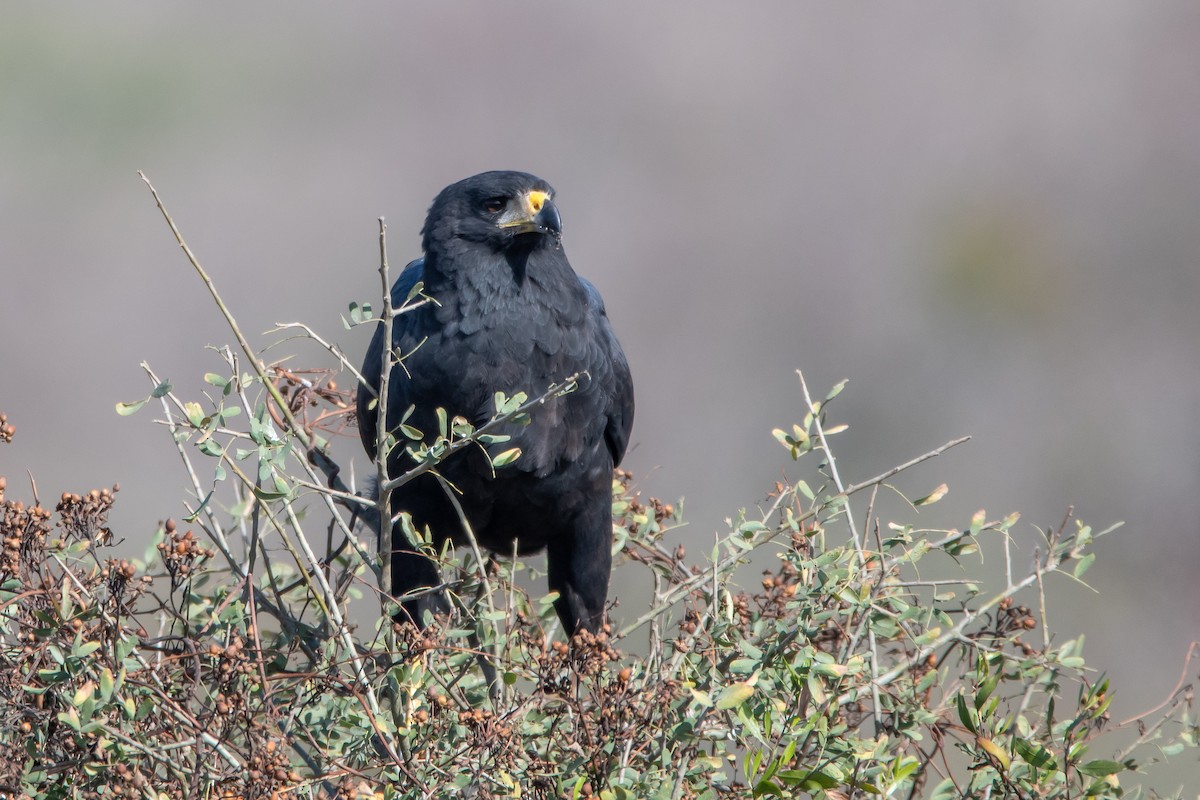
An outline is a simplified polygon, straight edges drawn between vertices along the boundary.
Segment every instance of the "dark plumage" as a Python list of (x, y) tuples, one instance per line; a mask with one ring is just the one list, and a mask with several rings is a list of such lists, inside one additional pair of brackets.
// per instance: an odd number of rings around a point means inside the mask
[[(418, 281), (424, 281), (424, 293), (436, 301), (394, 318), (392, 351), (404, 356), (403, 366), (392, 367), (386, 421), (392, 431), (411, 406), (416, 408), (406, 422), (430, 437), (437, 434), (437, 407), (482, 426), (494, 413), (494, 393), (541, 395), (551, 384), (585, 371), (577, 389), (532, 411), (529, 424), (507, 426), (512, 441), (493, 446), (493, 453), (517, 446), (523, 451), (516, 462), (493, 473), (484, 454), (474, 447), (456, 453), (437, 468), (462, 493), (457, 495), (480, 545), (501, 554), (547, 550), (549, 583), (560, 595), (555, 607), (568, 632), (598, 629), (602, 623), (611, 563), (611, 479), (629, 441), (634, 405), (630, 372), (596, 287), (575, 274), (561, 245), (561, 222), (550, 185), (529, 174), (505, 171), (484, 173), (448, 186), (435, 198), (422, 231), (424, 256), (410, 263), (392, 287), (392, 305), (402, 304)], [(466, 543), (459, 517), (434, 476), (424, 474), (393, 493), (393, 510), (409, 512), (417, 529), (430, 528), (436, 542)], [(435, 564), (419, 554), (398, 526), (392, 533), (393, 592), (397, 596), (440, 583)], [(373, 401), (379, 386), (383, 340), (382, 325), (369, 346), (362, 372), (369, 386), (359, 386), (357, 401), (360, 435), (369, 456), (376, 457), (377, 410)], [(424, 610), (445, 610), (445, 597), (432, 593), (403, 603), (405, 612), (419, 624)], [(415, 465), (401, 444), (390, 453), (388, 474), (395, 477)]]

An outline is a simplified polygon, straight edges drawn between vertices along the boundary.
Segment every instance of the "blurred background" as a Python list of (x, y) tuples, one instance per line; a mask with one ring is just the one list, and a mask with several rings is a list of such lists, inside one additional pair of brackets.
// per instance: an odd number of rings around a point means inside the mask
[[(1020, 509), (1024, 527), (1057, 525), (1068, 505), (1097, 528), (1124, 519), (1087, 578), (1100, 594), (1062, 580), (1052, 627), (1089, 635), (1085, 655), (1116, 680), (1115, 720), (1165, 699), (1200, 628), (1200, 223), (1200, 5), (1184, 2), (836, 7), (787, 3), (355, 5), (138, 4), (10, 6), (0, 30), (0, 408), (19, 429), (0, 457), (10, 497), (30, 497), (26, 469), (46, 496), (121, 482), (112, 527), (133, 544), (146, 541), (161, 518), (180, 515), (187, 483), (172, 445), (152, 412), (118, 418), (113, 403), (146, 395), (143, 359), (192, 398), (221, 363), (204, 346), (232, 340), (135, 173), (144, 169), (257, 347), (276, 341), (274, 322), (305, 320), (359, 358), (371, 331), (341, 328), (348, 303), (378, 298), (376, 217), (387, 217), (393, 265), (417, 255), (424, 209), (443, 185), (487, 168), (527, 169), (556, 185), (571, 262), (601, 288), (634, 370), (639, 407), (628, 465), (647, 494), (684, 501), (694, 553), (706, 552), (724, 518), (758, 502), (790, 463), (769, 432), (802, 417), (797, 367), (817, 395), (850, 378), (830, 416), (851, 426), (839, 446), (843, 478), (860, 481), (964, 433), (974, 440), (896, 481), (914, 498), (947, 481), (951, 494), (930, 512), (930, 524), (962, 525), (982, 506), (995, 518)], [(296, 342), (271, 352), (318, 363), (318, 350)]]

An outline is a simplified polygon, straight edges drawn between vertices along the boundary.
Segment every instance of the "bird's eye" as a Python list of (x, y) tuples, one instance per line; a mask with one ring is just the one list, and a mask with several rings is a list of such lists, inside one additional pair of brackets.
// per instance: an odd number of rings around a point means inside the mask
[(507, 204), (506, 199), (502, 197), (493, 197), (484, 200), (482, 206), (485, 211), (490, 214), (496, 214), (503, 210)]

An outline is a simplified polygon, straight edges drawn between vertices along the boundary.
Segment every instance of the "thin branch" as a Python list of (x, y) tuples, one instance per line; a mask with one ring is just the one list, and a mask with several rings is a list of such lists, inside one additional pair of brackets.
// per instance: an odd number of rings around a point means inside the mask
[(1178, 681), (1168, 693), (1167, 698), (1155, 707), (1120, 722), (1117, 727), (1124, 727), (1159, 712), (1175, 701), (1176, 696), (1184, 686), (1188, 678), (1191, 660), (1200, 650), (1200, 641), (1194, 641), (1190, 643)]
[(940, 455), (950, 449), (971, 440), (972, 436), (964, 436), (948, 442), (937, 448), (865, 481), (848, 486), (843, 494), (851, 495), (869, 487), (884, 483), (890, 478), (901, 472)]

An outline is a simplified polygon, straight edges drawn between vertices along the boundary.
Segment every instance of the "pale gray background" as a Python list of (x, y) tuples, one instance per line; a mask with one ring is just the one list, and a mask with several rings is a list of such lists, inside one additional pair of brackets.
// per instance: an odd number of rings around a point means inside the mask
[(1097, 527), (1122, 518), (1128, 527), (1104, 543), (1090, 580), (1102, 593), (1064, 586), (1054, 619), (1062, 632), (1086, 631), (1088, 658), (1116, 679), (1118, 719), (1159, 701), (1176, 679), (1187, 644), (1198, 637), (1200, 336), (1200, 7), (1190, 2), (909, 5), (580, 3), (199, 5), (69, 4), (5, 7), (0, 23), (0, 406), (20, 430), (0, 456), (12, 496), (27, 496), (26, 468), (47, 494), (121, 482), (115, 528), (133, 543), (148, 537), (159, 519), (179, 513), (184, 481), (175, 454), (151, 413), (118, 419), (112, 404), (145, 394), (142, 358), (190, 395), (218, 364), (203, 346), (231, 338), (167, 232), (135, 170), (148, 172), (249, 334), (286, 320), (307, 320), (358, 356), (368, 333), (340, 330), (346, 303), (377, 296), (375, 217), (388, 217), (396, 265), (419, 252), (417, 235), (427, 203), (445, 183), (488, 168), (529, 169), (557, 186), (571, 261), (603, 291), (637, 379), (638, 413), (629, 465), (646, 491), (669, 499), (684, 495), (697, 553), (738, 506), (753, 505), (788, 464), (768, 431), (800, 416), (796, 367), (821, 391), (843, 376), (852, 379), (833, 416), (852, 425), (841, 445), (847, 479), (861, 479), (966, 432), (975, 441), (900, 481), (914, 496), (948, 480), (943, 524), (963, 524), (981, 505), (997, 516), (1019, 508), (1030, 525), (1057, 522), (1068, 503)]

